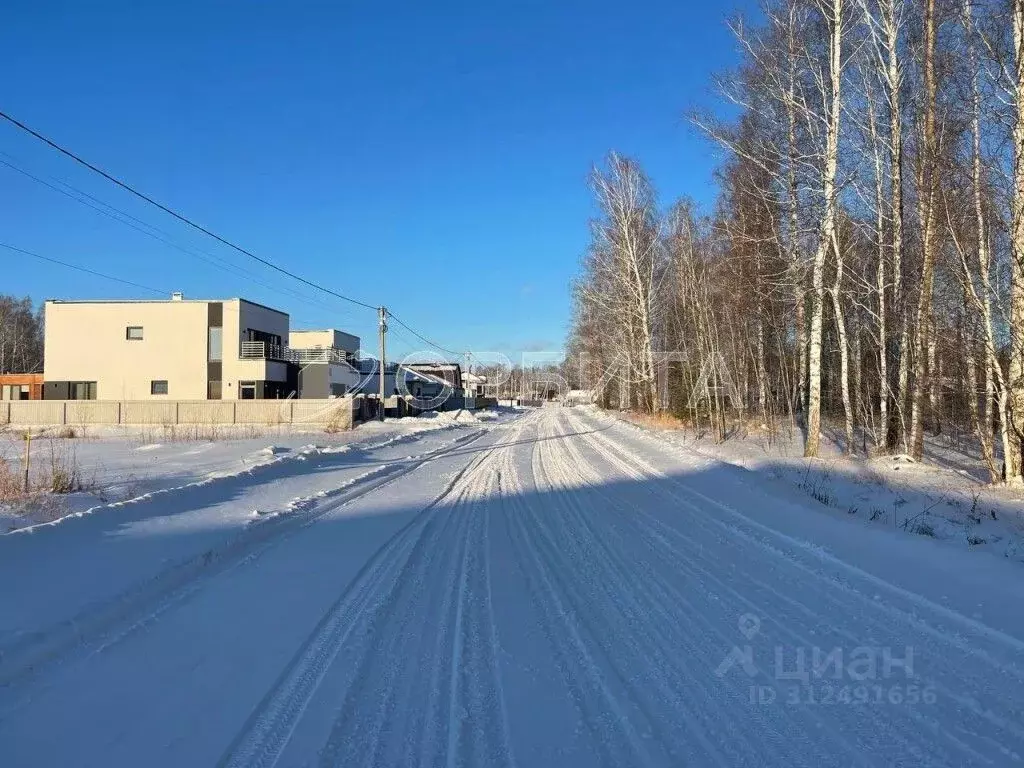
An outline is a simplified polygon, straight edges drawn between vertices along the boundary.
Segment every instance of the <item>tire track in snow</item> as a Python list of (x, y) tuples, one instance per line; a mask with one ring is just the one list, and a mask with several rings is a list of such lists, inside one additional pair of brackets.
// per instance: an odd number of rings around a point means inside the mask
[[(319, 758), (320, 766), (358, 764), (362, 752), (372, 743), (406, 744), (403, 755), (376, 752), (368, 765), (446, 764), (451, 765), (512, 764), (496, 657), (490, 654), (497, 642), (486, 636), (493, 631), (490, 614), (481, 605), (484, 598), (478, 591), (487, 578), (480, 573), (487, 519), (479, 504), (494, 494), (501, 458), (519, 438), (525, 423), (478, 460), (463, 476), (460, 493), (451, 504), (435, 505), (432, 515), (446, 521), (445, 529), (430, 537), (423, 551), (432, 553), (416, 571), (401, 576), (378, 624), (366, 633), (367, 638), (380, 638), (386, 645), (374, 644), (359, 652), (359, 671), (343, 694), (344, 703)], [(384, 717), (366, 718), (364, 702), (383, 691), (390, 698), (399, 687), (405, 689), (397, 710)], [(443, 617), (429, 656), (424, 659), (423, 633), (436, 613)], [(440, 589), (444, 596), (439, 610), (431, 611), (429, 597)], [(419, 658), (419, 669), (400, 665), (399, 659)], [(425, 661), (430, 671), (421, 670)]]
[[(630, 477), (664, 480), (672, 487), (671, 498), (696, 513), (691, 519), (707, 531), (717, 528), (734, 541), (744, 542), (773, 557), (777, 563), (791, 566), (813, 578), (795, 583), (791, 593), (815, 598), (804, 604), (791, 598), (789, 594), (773, 590), (773, 600), (799, 605), (807, 621), (820, 622), (821, 615), (850, 616), (850, 605), (838, 599), (839, 593), (853, 597), (863, 610), (857, 613), (859, 625), (869, 629), (872, 645), (880, 645), (879, 637), (887, 638), (894, 648), (906, 643), (907, 633), (896, 628), (916, 630), (946, 646), (953, 646), (993, 665), (992, 672), (1006, 673), (1007, 666), (980, 650), (971, 648), (963, 638), (938, 631), (918, 617), (863, 594), (853, 587), (794, 559), (791, 553), (758, 539), (749, 532), (723, 522), (693, 501), (694, 497), (777, 537), (785, 547), (788, 537), (751, 520), (741, 513), (688, 487), (677, 479), (666, 476), (604, 434), (592, 432), (585, 438), (599, 450), (604, 450), (605, 457)], [(874, 731), (888, 731), (895, 740), (905, 742), (911, 733), (917, 737), (906, 746), (926, 754), (935, 752), (937, 742), (945, 742), (969, 759), (984, 762), (1005, 757), (1004, 747), (989, 743), (988, 734), (962, 727), (964, 709), (1020, 741), (1024, 740), (1024, 728), (960, 692), (985, 690), (992, 684), (992, 678), (971, 678), (972, 663), (962, 660), (957, 665), (951, 661), (957, 656), (945, 647), (928, 656), (931, 675), (942, 674), (941, 678), (931, 677), (924, 683), (934, 687), (939, 695), (938, 706), (953, 709), (941, 721), (957, 724), (959, 736), (928, 714), (933, 710), (919, 710), (909, 707), (876, 711), (870, 727)], [(801, 648), (813, 647), (813, 639), (799, 633), (787, 623), (779, 627), (794, 639)], [(855, 645), (862, 646), (864, 639), (841, 626), (830, 628)], [(897, 592), (901, 591), (845, 563), (836, 562), (844, 568)], [(656, 520), (670, 535), (681, 536), (680, 530)], [(801, 553), (822, 557), (824, 553), (798, 546)], [(934, 759), (941, 761), (949, 753), (939, 752)], [(976, 748), (964, 739), (984, 742)], [(937, 605), (943, 615), (949, 610)], [(957, 615), (961, 622), (973, 622)], [(1009, 637), (1011, 646), (1018, 641)], [(987, 754), (978, 750), (987, 746)]]
[[(529, 539), (525, 518), (531, 513), (517, 492), (505, 496), (510, 511), (504, 516), (507, 536), (514, 555), (526, 578), (529, 593), (542, 621), (542, 629), (552, 649), (554, 662), (582, 719), (605, 765), (640, 765), (640, 751), (630, 730), (625, 731), (625, 740), (629, 743), (625, 752), (616, 744), (609, 742), (609, 734), (623, 733), (624, 715), (618, 710), (615, 698), (601, 687), (600, 675), (580, 675), (580, 659), (589, 659), (586, 648), (572, 622), (568, 618), (533, 544)], [(607, 709), (622, 716), (607, 718)], [(596, 705), (595, 700), (604, 701), (606, 709)]]
[[(689, 547), (689, 561), (677, 557), (676, 564), (698, 583), (713, 582), (720, 591), (728, 594), (735, 602), (731, 612), (719, 617), (720, 622), (717, 626), (699, 611), (694, 616), (719, 640), (718, 649), (728, 649), (737, 639), (728, 637), (722, 630), (722, 625), (731, 625), (742, 613), (767, 614), (766, 607), (749, 599), (716, 575), (722, 568), (722, 562), (706, 558), (699, 543), (663, 523), (640, 506), (633, 497), (631, 505), (622, 507), (626, 516), (633, 519), (637, 536), (649, 538), (651, 530), (659, 531)], [(810, 754), (818, 745), (802, 745), (799, 752), (788, 754), (784, 761), (790, 764), (818, 765), (820, 761), (834, 759), (833, 749), (837, 744), (842, 746), (847, 764), (863, 764), (862, 748), (852, 744), (830, 719), (819, 716), (817, 708), (782, 709), (782, 720), (764, 724), (769, 728), (785, 728), (788, 735), (784, 743), (788, 746), (798, 742), (800, 736), (809, 732), (824, 731), (830, 735), (832, 749), (816, 758)], [(941, 761), (944, 754), (926, 740), (908, 741), (905, 734), (916, 734), (918, 729), (892, 722), (890, 716), (872, 722), (869, 731), (874, 739), (880, 732), (884, 733), (888, 742), (903, 745), (898, 754), (922, 755), (932, 751), (932, 759)], [(816, 644), (815, 639), (791, 629), (791, 623), (778, 621), (776, 615), (776, 622), (785, 635), (800, 648), (809, 648)], [(758, 670), (758, 678), (749, 681), (771, 686), (774, 681), (762, 670)], [(624, 461), (618, 454), (604, 453), (599, 452), (613, 467)], [(659, 547), (668, 551), (681, 552), (661, 535), (655, 534), (660, 540)], [(664, 505), (664, 497), (650, 491), (652, 505)], [(626, 476), (638, 480), (646, 479), (624, 464)], [(708, 668), (714, 668), (722, 660), (718, 658), (708, 658)], [(707, 694), (713, 698), (723, 694), (716, 689)], [(957, 748), (971, 752), (966, 746), (958, 741)], [(820, 622), (820, 615), (814, 615), (815, 624)], [(721, 686), (725, 681), (715, 681)]]
[[(575, 641), (576, 656), (587, 662), (571, 670), (580, 689), (597, 692), (605, 704), (596, 711), (614, 714), (614, 730), (605, 722), (600, 730), (616, 734), (615, 742), (609, 744), (614, 764), (648, 765), (665, 764), (672, 756), (672, 746), (661, 731), (661, 724), (633, 679), (651, 666), (651, 658), (642, 659), (635, 632), (621, 630), (622, 614), (615, 602), (635, 600), (635, 594), (621, 573), (611, 568), (603, 558), (591, 556), (587, 549), (588, 542), (580, 535), (587, 532), (573, 517), (567, 498), (586, 484), (570, 479), (564, 437), (555, 429), (549, 412), (546, 439), (537, 445), (535, 469), (539, 484), (550, 501), (542, 517), (525, 508), (521, 519), (527, 546), (535, 552), (541, 578), (554, 598), (566, 627)], [(705, 742), (705, 755), (711, 764), (722, 765), (721, 756)], [(598, 732), (596, 738), (607, 739), (609, 734)]]
[[(453, 765), (511, 764), (511, 758), (496, 658), (488, 653), (497, 645), (486, 635), (493, 630), (479, 586), (487, 581), (480, 570), (483, 559), (487, 501), (495, 491), (502, 457), (522, 433), (522, 426), (488, 452), (465, 476), (462, 492), (452, 504), (437, 506), (432, 514), (455, 522), (426, 545), (437, 563), (425, 562), (421, 572), (398, 583), (396, 598), (369, 636), (384, 639), (390, 650), (363, 653), (360, 657), (360, 674), (344, 695), (345, 703), (320, 756), (320, 765), (349, 765), (358, 759), (360, 739), (374, 738), (419, 745), (415, 754), (408, 749), (402, 756), (385, 753), (373, 761), (372, 765), (442, 764)], [(440, 588), (444, 595), (439, 613), (446, 621), (438, 628), (429, 659), (430, 674), (396, 664), (395, 659), (422, 658), (423, 637), (409, 632), (414, 626), (420, 633), (432, 623), (429, 596)], [(398, 686), (407, 689), (400, 708), (387, 719), (365, 720), (362, 702), (384, 689), (389, 696)], [(381, 660), (392, 659), (392, 665), (382, 674)], [(422, 589), (408, 590), (409, 583), (420, 585)], [(420, 705), (426, 695), (427, 706)]]
[[(695, 521), (709, 530), (709, 526), (715, 526), (733, 538), (737, 536), (754, 546), (788, 562), (794, 567), (813, 575), (831, 589), (822, 589), (821, 598), (836, 601), (835, 588), (854, 597), (865, 607), (885, 612), (902, 623), (908, 623), (937, 640), (955, 645), (959, 650), (976, 656), (994, 670), (1011, 674), (1024, 684), (1024, 671), (1016, 667), (1006, 667), (1004, 659), (993, 657), (983, 649), (975, 647), (957, 633), (944, 632), (932, 626), (916, 615), (862, 594), (852, 583), (840, 580), (816, 570), (780, 547), (795, 545), (795, 551), (820, 562), (839, 566), (855, 578), (862, 578), (874, 586), (884, 588), (900, 597), (907, 598), (921, 606), (988, 636), (995, 641), (1004, 643), (1015, 652), (1024, 652), (1024, 642), (978, 624), (973, 620), (881, 580), (804, 542), (793, 539), (753, 520), (746, 515), (662, 473), (634, 455), (619, 453), (629, 457), (636, 467), (613, 455), (608, 456), (609, 460), (620, 462), (623, 471), (638, 479), (647, 478), (667, 481), (674, 490), (685, 492), (685, 498), (673, 493), (672, 498), (702, 515)], [(694, 503), (694, 498), (728, 513), (762, 535), (722, 522)], [(606, 436), (596, 434), (589, 438), (602, 441), (614, 451), (623, 450)], [(809, 616), (817, 615), (810, 607), (800, 604)], [(891, 628), (891, 623), (882, 621), (878, 627)], [(768, 542), (765, 535), (775, 538), (779, 545)], [(849, 608), (841, 603), (834, 602), (835, 608)]]
[(67, 662), (72, 656), (104, 652), (155, 622), (167, 611), (187, 601), (201, 590), (210, 579), (254, 562), (273, 547), (332, 512), (392, 483), (429, 462), (472, 444), (486, 434), (486, 430), (476, 430), (436, 450), (410, 460), (386, 464), (365, 473), (327, 493), (323, 502), (294, 513), (279, 515), (254, 522), (220, 544), (166, 568), (149, 579), (98, 605), (90, 606), (76, 616), (0, 650), (0, 685), (11, 685), (39, 675), (54, 665)]
[[(358, 650), (355, 675), (340, 694), (339, 713), (318, 758), (321, 765), (386, 764), (391, 758), (381, 751), (401, 745), (401, 740), (390, 740), (384, 726), (401, 719), (397, 707), (416, 706), (427, 717), (409, 718), (421, 731), (419, 761), (436, 764), (426, 756), (442, 754), (448, 765), (467, 765), (461, 756), (490, 749), (468, 740), (457, 716), (464, 707), (468, 690), (481, 687), (481, 681), (462, 679), (461, 649), (466, 645), (464, 636), (450, 649), (439, 634), (429, 664), (434, 681), (447, 653), (447, 685), (426, 685), (402, 702), (395, 694), (400, 682), (423, 672), (398, 668), (398, 660), (410, 658), (395, 654), (406, 645), (422, 652), (424, 644), (423, 627), (409, 624), (425, 603), (422, 591), (440, 587), (446, 593), (441, 605), (444, 615), (454, 612), (452, 623), (460, 634), (466, 630), (468, 590), (458, 587), (467, 583), (469, 541), (474, 520), (473, 503), (488, 493), (490, 470), (506, 444), (514, 443), (530, 421), (527, 417), (494, 446), (479, 455), (452, 480), (445, 492), (418, 514), (407, 526), (381, 547), (328, 612), (261, 703), (220, 761), (221, 766), (273, 766), (281, 757), (297, 724), (344, 646)], [(373, 714), (366, 715), (366, 702), (375, 691), (384, 693), (384, 702)], [(442, 706), (436, 694), (446, 689), (446, 718), (429, 717)], [(484, 740), (508, 744), (508, 735), (488, 733)], [(511, 755), (500, 748), (486, 756), (511, 762)], [(461, 557), (438, 557), (453, 547)], [(378, 641), (384, 641), (385, 653), (379, 653)], [(437, 566), (445, 575), (435, 579)], [(496, 661), (488, 674), (497, 674)]]
[[(692, 670), (696, 661), (702, 669), (714, 669), (722, 660), (708, 655), (708, 644), (694, 643), (692, 634), (686, 631), (695, 622), (713, 628), (703, 615), (706, 608), (695, 606), (677, 584), (664, 575), (680, 572), (679, 552), (649, 538), (635, 523), (635, 516), (606, 495), (594, 491), (608, 481), (575, 447), (575, 439), (579, 433), (569, 434), (559, 429), (567, 459), (561, 463), (560, 497), (576, 528), (589, 531), (591, 544), (599, 550), (599, 558), (615, 568), (620, 577), (618, 589), (610, 591), (605, 580), (598, 580), (607, 593), (609, 610), (617, 612), (631, 626), (643, 625), (644, 631), (637, 634), (637, 658), (656, 661), (659, 669), (649, 689), (659, 691), (661, 706), (671, 706), (682, 715), (680, 724), (685, 728), (681, 740), (699, 742), (703, 747), (702, 763), (713, 759), (723, 764), (750, 764), (756, 757), (773, 756), (773, 744), (753, 744), (743, 729), (735, 725), (729, 706), (744, 705), (745, 699), (702, 681)], [(637, 541), (645, 541), (652, 562), (635, 554)], [(694, 699), (703, 702), (699, 708), (693, 708)], [(688, 583), (701, 583), (691, 578)]]
[[(985, 758), (968, 744), (948, 732), (938, 729), (930, 718), (914, 709), (905, 709), (894, 714), (887, 709), (881, 714), (865, 709), (868, 714), (875, 714), (859, 732), (885, 733), (888, 741), (904, 745), (901, 754), (929, 755), (929, 759), (941, 762), (947, 753), (938, 749), (934, 740), (945, 738), (959, 751), (986, 762)], [(730, 593), (738, 602), (737, 615), (747, 610), (757, 615), (767, 615), (766, 606), (754, 602), (717, 578), (713, 568), (705, 569), (705, 574), (717, 583), (718, 587)], [(776, 615), (772, 623), (799, 648), (807, 649), (817, 645), (818, 638), (809, 636), (794, 628), (794, 622), (779, 620), (776, 605), (771, 609)], [(613, 465), (620, 464), (625, 472), (636, 479), (653, 478), (631, 467), (622, 454), (605, 452), (605, 456)], [(637, 515), (648, 519), (654, 526), (681, 541), (689, 541), (688, 537), (641, 509), (637, 509)], [(810, 714), (818, 726), (836, 735), (836, 729), (829, 720), (817, 717), (813, 707)], [(772, 602), (789, 600), (787, 595), (764, 583), (764, 587), (770, 591)], [(806, 609), (814, 625), (820, 624), (822, 607), (819, 603), (817, 612)], [(681, 501), (699, 515), (704, 515), (705, 511), (671, 494), (670, 499)], [(862, 639), (850, 635), (846, 637), (857, 647), (862, 646)], [(807, 591), (807, 583), (794, 586), (794, 592)], [(850, 606), (838, 606), (836, 615), (843, 615)], [(774, 549), (771, 554), (785, 559), (785, 553)], [(932, 731), (932, 736), (926, 738), (919, 733), (923, 730)], [(639, 459), (627, 453), (628, 457), (640, 463)], [(910, 718), (911, 723), (904, 722), (904, 718)], [(658, 494), (652, 494), (652, 499), (656, 499)]]
[[(616, 651), (612, 659), (631, 671), (633, 680), (646, 679), (647, 683), (634, 685), (634, 697), (650, 699), (654, 710), (674, 712), (666, 727), (677, 744), (689, 745), (686, 758), (704, 765), (714, 760), (721, 764), (753, 764), (767, 758), (769, 762), (786, 762), (776, 755), (782, 739), (754, 744), (735, 722), (736, 707), (750, 707), (746, 696), (723, 687), (720, 680), (702, 681), (693, 669), (714, 670), (723, 658), (707, 656), (709, 648), (729, 648), (731, 639), (716, 647), (696, 641), (706, 639), (686, 631), (696, 621), (714, 630), (697, 607), (669, 580), (659, 576), (659, 569), (666, 574), (678, 571), (678, 552), (671, 552), (672, 557), (661, 557), (669, 548), (651, 546), (651, 553), (661, 559), (650, 564), (636, 551), (640, 530), (631, 525), (623, 539), (617, 526), (635, 516), (611, 504), (606, 491), (594, 491), (607, 480), (572, 446), (578, 435), (561, 433), (565, 438), (559, 441), (566, 455), (558, 464), (561, 477), (553, 484), (565, 486), (560, 495), (564, 515), (571, 523), (568, 529), (590, 530), (589, 545), (598, 550), (594, 562), (607, 562), (620, 576), (594, 579), (604, 593), (602, 633)], [(631, 665), (622, 661), (622, 648), (634, 649)], [(567, 535), (559, 530), (548, 535), (561, 542)], [(624, 633), (613, 633), (619, 625), (627, 628)], [(794, 728), (792, 736), (806, 731), (805, 723), (802, 730)]]
[[(591, 484), (579, 474), (580, 465), (567, 451), (568, 440), (555, 429), (549, 415), (546, 430), (534, 448), (534, 470), (545, 499), (544, 510), (535, 513), (517, 497), (515, 514), (507, 517), (509, 536), (530, 582), (535, 604), (544, 609), (544, 627), (560, 670), (595, 744), (607, 764), (679, 764), (678, 749), (687, 741), (701, 740), (711, 718), (701, 716), (708, 705), (714, 707), (713, 699), (702, 700), (702, 707), (687, 706), (686, 696), (696, 694), (693, 687), (684, 690), (677, 675), (668, 683), (662, 676), (671, 670), (666, 653), (673, 649), (647, 639), (646, 634), (659, 635), (657, 626), (651, 624), (652, 613), (665, 608), (646, 600), (646, 592), (622, 557), (605, 545), (611, 529), (594, 527), (576, 515), (575, 497)], [(731, 739), (722, 739), (720, 745), (703, 740), (699, 763), (737, 764), (742, 761)], [(697, 723), (685, 739), (679, 732), (679, 719)], [(743, 744), (742, 735), (734, 730), (737, 742)], [(759, 754), (751, 746), (745, 754)]]

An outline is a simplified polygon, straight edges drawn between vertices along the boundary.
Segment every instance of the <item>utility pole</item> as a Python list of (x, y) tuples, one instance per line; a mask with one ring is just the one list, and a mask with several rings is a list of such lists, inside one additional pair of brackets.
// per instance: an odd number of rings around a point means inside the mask
[(382, 306), (378, 308), (379, 320), (379, 393), (380, 397), (379, 410), (379, 420), (383, 421), (385, 408), (386, 388), (385, 382), (386, 376), (386, 352), (387, 312), (386, 307)]

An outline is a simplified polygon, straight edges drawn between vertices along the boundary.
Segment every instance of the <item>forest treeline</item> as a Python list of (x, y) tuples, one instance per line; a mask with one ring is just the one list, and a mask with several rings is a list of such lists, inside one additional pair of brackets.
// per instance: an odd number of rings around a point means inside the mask
[(43, 312), (35, 308), (30, 298), (19, 298), (0, 294), (0, 374), (41, 372), (43, 368)]
[(900, 451), (921, 458), (924, 436), (953, 424), (973, 430), (993, 481), (1021, 482), (1024, 429), (1024, 49), (1024, 0), (769, 0), (758, 26), (738, 20), (730, 24), (742, 56), (738, 66), (715, 80), (722, 108), (691, 116), (696, 128), (723, 151), (715, 210), (701, 217), (687, 200), (663, 206), (638, 161), (612, 153), (592, 174), (591, 185), (599, 213), (574, 293), (574, 319), (568, 346), (568, 367), (581, 384), (595, 381), (605, 404), (650, 412), (668, 410), (724, 433), (731, 419), (758, 418), (772, 431), (787, 423), (804, 429), (806, 456), (818, 455), (823, 417), (835, 422), (847, 450)]

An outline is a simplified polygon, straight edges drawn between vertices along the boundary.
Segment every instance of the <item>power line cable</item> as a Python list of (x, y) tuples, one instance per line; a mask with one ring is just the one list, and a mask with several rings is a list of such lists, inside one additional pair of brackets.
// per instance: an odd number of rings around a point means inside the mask
[(340, 299), (371, 310), (378, 310), (374, 306), (326, 288), (259, 256), (215, 233), (149, 196), (137, 190), (125, 182), (86, 160), (1, 110), (0, 117), (86, 168), (100, 175), (121, 188), (152, 205), (185, 224), (229, 247), (280, 273), (288, 276), (311, 287)]
[[(168, 239), (173, 236), (168, 232), (126, 212), (62, 180), (51, 177), (58, 184), (63, 185), (66, 189), (56, 186), (11, 162), (0, 158), (0, 164), (43, 186), (91, 209), (98, 213), (162, 243), (178, 251), (208, 264), (226, 273), (240, 277), (273, 293), (280, 293), (312, 303), (323, 309), (334, 312), (339, 310), (324, 303), (313, 297), (302, 294), (283, 286), (273, 286), (254, 277), (242, 268), (207, 251), (191, 246), (187, 247)], [(8, 153), (0, 152), (0, 155), (13, 159)], [(94, 205), (90, 199), (99, 205)]]
[(165, 296), (168, 295), (166, 291), (158, 289), (121, 278), (109, 275), (90, 269), (49, 257), (8, 244), (0, 242), (0, 247), (7, 249), (11, 251), (75, 270), (109, 280)]
[[(189, 218), (140, 191), (49, 138), (5, 112), (0, 111), (1, 118), (79, 164), (104, 178), (133, 195), (155, 207), (183, 223), (236, 251), (276, 271), (317, 290), (342, 300), (367, 309), (378, 310), (375, 306), (355, 299), (322, 286), (253, 253), (195, 222)], [(465, 353), (448, 349), (432, 342), (388, 311), (388, 313), (396, 322), (429, 346), (448, 354), (460, 355)]]
[(389, 327), (388, 332), (389, 341), (392, 338), (408, 350), (408, 354), (413, 355), (422, 352), (422, 343), (416, 341), (411, 339), (395, 327)]
[(392, 320), (415, 336), (425, 344), (445, 353), (458, 356), (468, 354), (464, 351), (456, 351), (441, 346), (431, 341), (416, 331), (388, 310), (388, 316)]
[[(38, 183), (115, 221), (131, 228), (179, 251), (225, 271), (247, 277), (241, 269), (210, 254), (206, 254), (207, 258), (191, 249), (160, 236), (170, 234), (130, 214), (63, 182), (73, 192), (96, 201), (102, 208), (57, 186), (6, 160), (0, 159), (0, 164)], [(141, 226), (131, 223), (138, 222)]]

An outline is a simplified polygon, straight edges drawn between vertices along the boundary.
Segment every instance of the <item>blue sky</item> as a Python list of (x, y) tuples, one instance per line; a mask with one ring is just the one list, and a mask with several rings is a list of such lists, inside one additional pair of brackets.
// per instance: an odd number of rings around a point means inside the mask
[[(710, 76), (736, 59), (724, 20), (750, 0), (561, 0), (502, 2), (238, 2), (114, 3), (7, 3), (0, 31), (0, 62), (5, 73), (0, 108), (236, 243), (344, 294), (388, 307), (427, 336), (447, 347), (510, 351), (560, 347), (570, 315), (570, 284), (586, 245), (592, 207), (585, 180), (592, 164), (613, 148), (636, 157), (649, 169), (664, 203), (683, 193), (710, 204), (716, 154), (683, 119), (689, 107), (712, 104)], [(160, 236), (217, 257), (220, 268), (165, 245), (0, 165), (0, 241), (197, 299), (241, 295), (291, 312), (293, 326), (345, 328), (372, 342), (374, 314), (316, 293), (184, 228), (5, 124), (0, 126), (0, 159), (48, 181), (67, 183), (167, 233)], [(5, 252), (2, 292), (52, 298), (142, 297), (144, 292)], [(398, 328), (392, 338), (396, 353), (424, 346)]]

